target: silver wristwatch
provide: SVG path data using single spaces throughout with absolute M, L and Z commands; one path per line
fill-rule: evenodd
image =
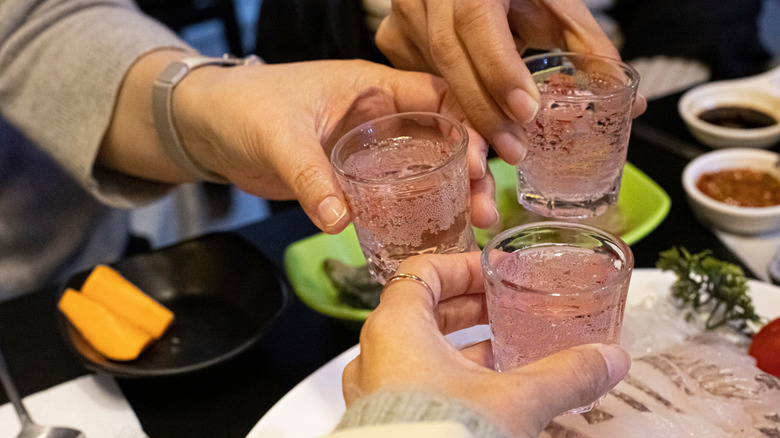
M 194 160 L 182 145 L 173 118 L 173 90 L 192 70 L 209 65 L 231 66 L 259 64 L 263 62 L 254 54 L 246 58 L 236 58 L 225 56 L 221 58 L 200 56 L 190 57 L 171 63 L 156 79 L 153 86 L 152 105 L 154 122 L 161 145 L 175 163 L 184 169 L 191 175 L 200 180 L 224 184 L 230 182 L 221 175 L 210 171 Z

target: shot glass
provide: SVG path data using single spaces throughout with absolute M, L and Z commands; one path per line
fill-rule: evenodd
M 487 310 L 491 330 L 495 369 L 500 372 L 525 365 L 562 350 L 583 344 L 596 343 L 619 344 L 627 293 L 634 262 L 633 255 L 628 245 L 620 239 L 593 227 L 572 223 L 551 221 L 526 224 L 500 233 L 488 242 L 481 253 L 481 261 L 486 287 Z M 567 413 L 581 413 L 590 411 L 601 399 Z
M 617 202 L 628 145 L 632 119 L 631 114 L 639 82 L 639 75 L 635 69 L 620 61 L 600 56 L 569 53 L 549 53 L 523 58 L 541 93 L 541 103 L 536 118 L 523 127 L 529 141 L 525 159 L 517 166 L 518 178 L 517 194 L 519 203 L 528 210 L 547 217 L 560 218 L 581 218 L 600 215 Z
M 393 275 L 401 261 L 411 256 L 426 253 L 455 253 L 477 249 L 471 223 L 470 188 L 466 156 L 468 140 L 467 129 L 457 121 L 439 114 L 418 112 L 393 114 L 370 121 L 355 128 L 339 139 L 331 153 L 331 162 L 346 196 L 359 242 L 370 272 L 382 284 Z

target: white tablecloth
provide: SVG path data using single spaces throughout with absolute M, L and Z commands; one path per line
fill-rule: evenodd
M 50 426 L 66 426 L 80 430 L 89 438 L 148 438 L 144 432 L 138 419 L 113 378 L 108 376 L 89 374 L 31 395 L 24 398 L 23 403 L 35 423 Z M 0 438 L 15 438 L 21 427 L 15 409 L 9 402 L 0 407 Z

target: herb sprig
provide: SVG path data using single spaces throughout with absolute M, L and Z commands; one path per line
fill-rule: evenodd
M 672 295 L 678 307 L 689 309 L 686 317 L 689 321 L 704 319 L 705 330 L 713 330 L 726 325 L 742 333 L 749 335 L 755 331 L 755 327 L 761 323 L 761 317 L 756 314 L 752 301 L 748 293 L 747 279 L 739 266 L 714 258 L 708 250 L 693 254 L 684 248 L 674 247 L 661 253 L 655 266 L 665 271 L 672 271 L 678 277 L 672 286 Z

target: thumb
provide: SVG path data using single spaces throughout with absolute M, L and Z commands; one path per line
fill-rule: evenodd
M 562 413 L 592 403 L 617 385 L 628 372 L 630 365 L 630 357 L 619 345 L 607 344 L 589 344 L 571 348 L 547 357 L 518 369 L 524 379 L 531 379 L 531 384 L 538 385 L 540 390 L 534 392 L 538 397 L 538 406 L 548 412 L 537 412 L 537 418 L 545 418 L 549 420 Z
M 343 193 L 332 169 L 331 164 L 319 143 L 315 141 L 311 147 L 304 146 L 300 147 L 296 156 L 280 163 L 277 167 L 280 176 L 290 188 L 304 210 L 316 226 L 326 233 L 334 234 L 339 232 L 347 226 L 351 219 Z
M 361 356 L 357 356 L 345 366 L 342 375 L 342 393 L 346 406 L 350 406 L 357 399 L 364 395 L 364 393 L 360 385 L 361 371 Z

